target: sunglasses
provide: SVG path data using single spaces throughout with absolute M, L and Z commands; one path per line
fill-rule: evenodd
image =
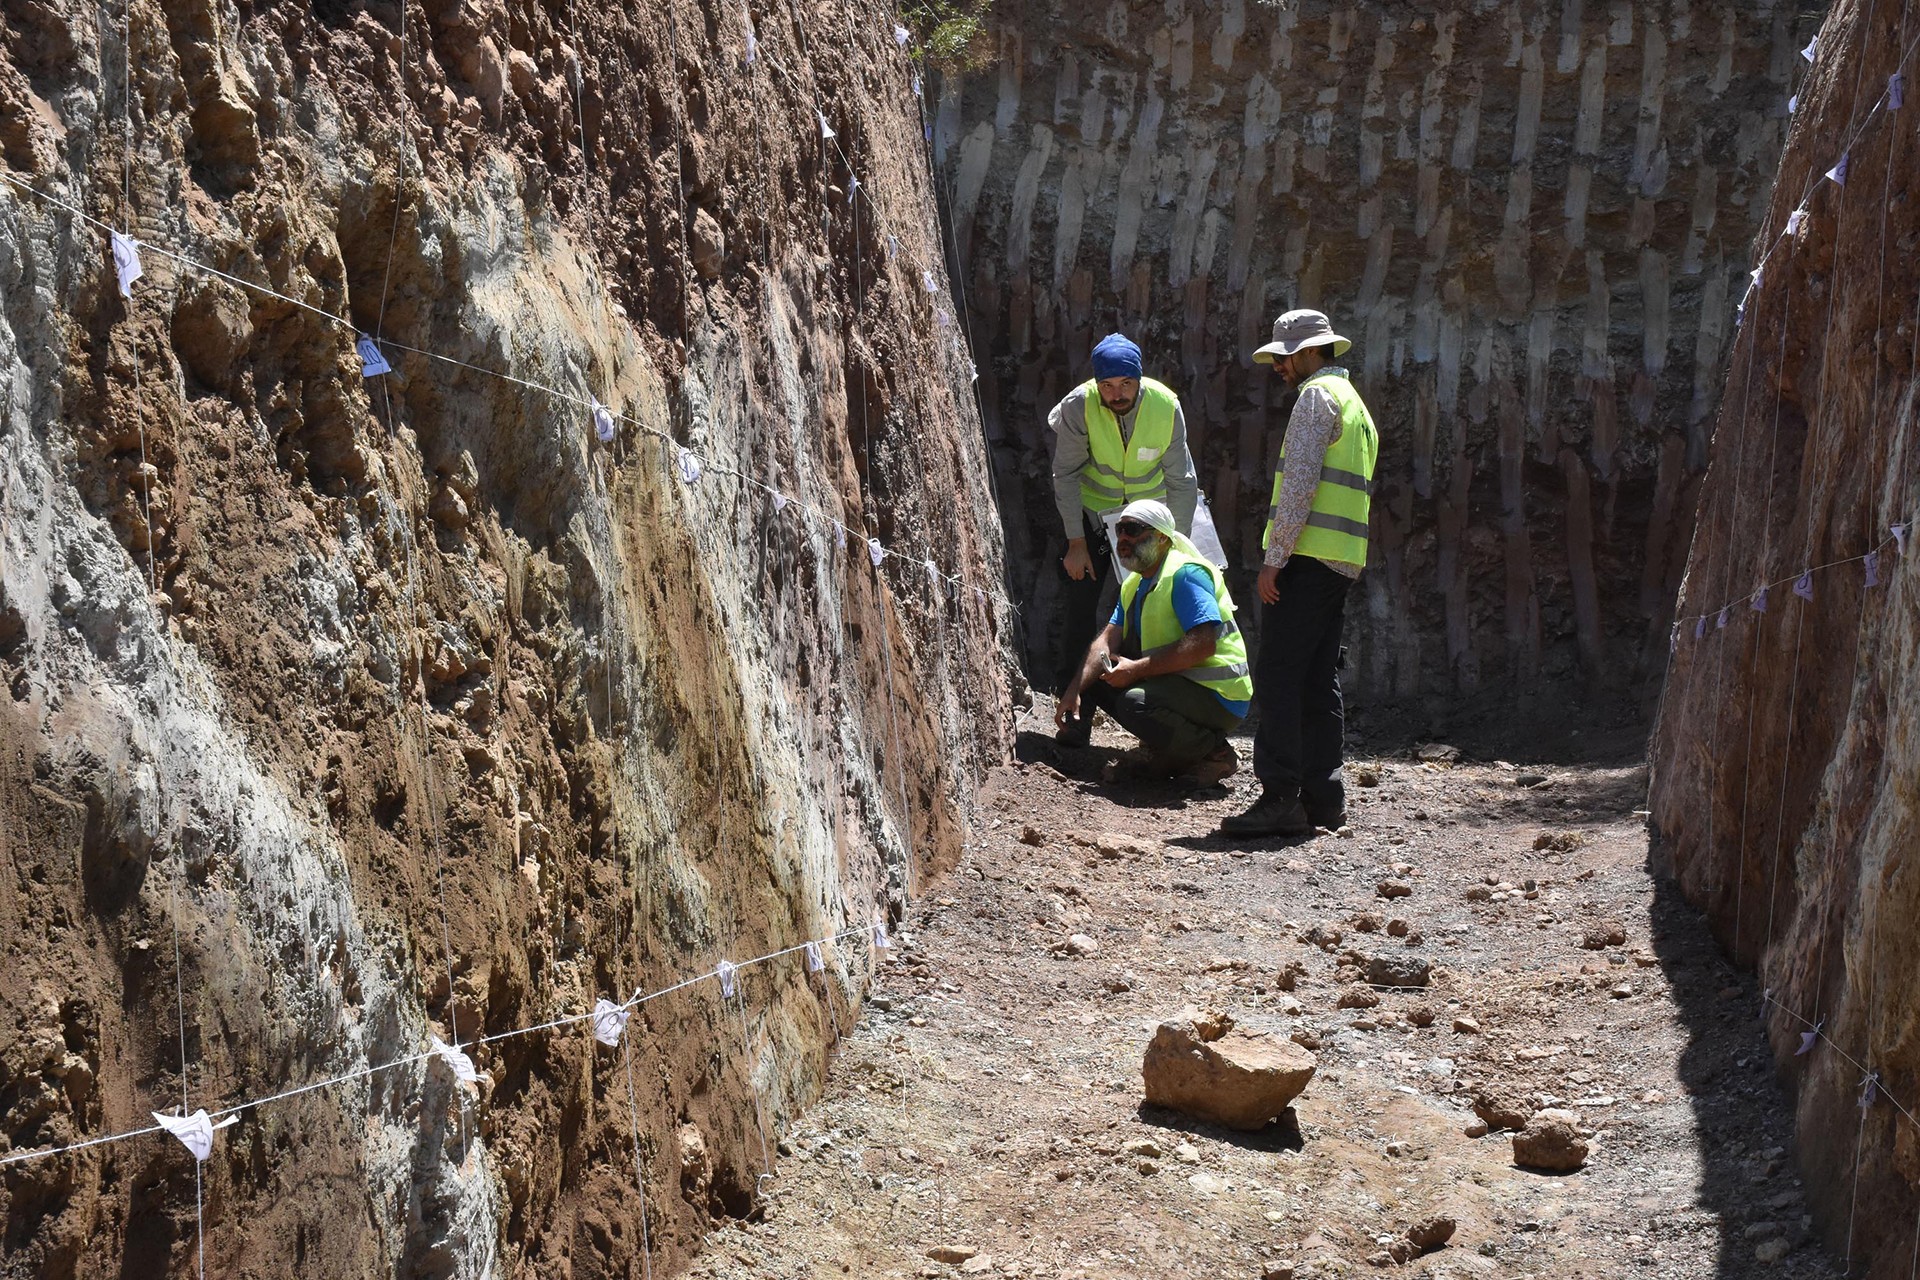
M 1138 538 L 1152 531 L 1152 526 L 1131 521 L 1122 521 L 1115 524 L 1116 535 L 1132 538 Z

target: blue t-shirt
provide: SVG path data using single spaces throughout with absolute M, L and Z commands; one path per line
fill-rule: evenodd
M 1184 633 L 1200 626 L 1223 621 L 1214 594 L 1211 576 L 1203 566 L 1190 563 L 1180 567 L 1172 583 L 1172 604 L 1176 620 Z M 1154 579 L 1144 579 L 1135 594 L 1130 616 L 1126 616 L 1125 603 L 1117 604 L 1109 622 L 1137 641 L 1141 633 L 1140 614 L 1146 599 L 1155 584 Z M 1249 709 L 1249 702 L 1226 699 L 1216 691 L 1210 690 L 1233 714 L 1244 716 Z

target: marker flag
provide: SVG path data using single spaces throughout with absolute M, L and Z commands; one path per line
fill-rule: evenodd
M 879 950 L 891 950 L 891 945 L 884 922 L 876 922 L 873 927 L 873 945 Z
M 431 1049 L 450 1070 L 458 1082 L 464 1085 L 477 1085 L 482 1078 L 468 1054 L 443 1042 L 437 1037 L 431 1037 Z
M 1801 1045 L 1796 1051 L 1794 1056 L 1804 1056 L 1812 1050 L 1818 1039 L 1824 1023 L 1816 1023 L 1814 1029 L 1801 1033 Z
M 1819 38 L 1817 33 L 1801 51 L 1801 56 L 1809 63 L 1814 61 L 1818 50 Z
M 824 961 L 820 944 L 816 941 L 810 941 L 805 944 L 805 951 L 808 973 L 816 973 L 824 971 Z
M 1849 158 L 1847 154 L 1843 153 L 1836 165 L 1825 174 L 1826 178 L 1841 186 L 1845 185 L 1847 174 Z
M 773 503 L 776 514 L 784 512 L 785 507 L 788 503 L 789 499 L 782 493 L 778 491 L 774 491 L 772 495 Z
M 949 327 L 951 323 L 951 317 L 949 312 L 944 309 L 938 309 L 936 313 L 937 322 L 941 328 Z
M 835 523 L 836 535 L 836 548 L 843 551 L 847 548 L 846 528 L 844 525 L 836 521 Z
M 930 556 L 925 562 L 930 584 L 937 589 L 942 578 L 942 574 L 934 560 Z
M 893 35 L 897 46 L 902 49 L 906 49 L 911 39 L 909 31 L 904 26 L 896 24 L 893 29 Z
M 362 378 L 370 378 L 391 373 L 391 367 L 373 338 L 362 333 L 356 338 L 355 347 L 361 366 Z
M 912 92 L 916 98 L 922 98 L 923 94 L 923 89 L 921 77 L 917 71 L 912 78 Z
M 1808 212 L 1803 209 L 1795 209 L 1789 216 L 1786 227 L 1786 233 L 1790 236 L 1799 237 L 1803 231 L 1808 220 Z
M 723 996 L 731 998 L 735 993 L 735 977 L 738 967 L 728 960 L 723 959 L 717 964 L 715 973 L 720 982 Z
M 1763 613 L 1767 611 L 1769 588 L 1764 586 L 1753 595 L 1751 602 L 1753 612 Z
M 110 232 L 110 249 L 118 281 L 119 292 L 123 298 L 130 298 L 132 286 L 144 273 L 139 254 L 139 241 L 118 232 Z
M 1678 647 L 1680 631 L 1677 623 L 1672 629 L 1670 635 L 1670 646 L 1669 648 L 1670 656 L 1676 655 Z
M 929 268 L 923 271 L 923 285 L 927 293 L 932 294 L 938 292 L 938 287 L 933 273 Z
M 861 184 L 857 174 L 851 174 L 848 195 L 848 202 L 851 206 L 856 200 Z
M 969 362 L 970 382 L 977 382 L 979 378 L 979 371 L 976 363 L 970 360 Z
M 1872 1107 L 1877 1099 L 1879 1077 L 1877 1072 L 1869 1072 L 1861 1079 L 1861 1092 L 1859 1102 L 1859 1106 L 1862 1111 L 1866 1111 Z
M 883 563 L 886 553 L 884 548 L 878 537 L 868 539 L 867 543 L 869 556 L 873 566 L 877 568 Z
M 592 401 L 592 418 L 597 439 L 604 444 L 612 443 L 616 435 L 616 424 L 610 410 L 595 398 Z
M 203 1107 L 186 1117 L 151 1112 L 156 1122 L 179 1140 L 193 1155 L 198 1163 L 209 1159 L 214 1132 L 237 1123 L 238 1116 L 228 1116 L 215 1125 Z
M 680 477 L 686 484 L 692 484 L 698 481 L 702 474 L 702 466 L 699 458 L 689 449 L 683 446 L 678 451 L 677 464 Z
M 1696 624 L 1694 634 L 1694 638 L 1698 640 L 1704 637 L 1707 624 L 1707 619 L 1705 615 L 1702 615 L 1696 619 Z
M 896 235 L 889 234 L 888 239 L 888 251 L 887 256 L 889 263 L 896 257 L 899 251 L 899 242 Z
M 1796 113 L 1797 109 L 1797 94 L 1789 97 L 1786 107 L 1787 114 L 1791 115 Z
M 1794 594 L 1805 600 L 1809 601 L 1813 600 L 1813 583 L 1811 571 L 1805 571 L 1796 581 L 1792 589 Z
M 838 136 L 828 123 L 823 111 L 816 109 L 822 140 L 832 140 Z
M 1890 530 L 1896 542 L 1896 554 L 1904 555 L 1906 551 L 1906 541 L 1911 527 L 1905 523 L 1897 523 L 1890 526 Z
M 1881 585 L 1879 569 L 1879 554 L 1877 550 L 1866 554 L 1864 558 L 1865 586 L 1870 589 Z
M 1730 613 L 1730 607 L 1723 607 L 1717 616 L 1716 625 L 1716 629 L 1724 629 L 1728 624 Z
M 1887 99 L 1889 111 L 1901 111 L 1904 106 L 1904 74 L 1900 72 L 1894 72 L 1889 78 L 1887 89 Z
M 631 1010 L 606 999 L 602 998 L 597 1001 L 592 1014 L 593 1035 L 597 1041 L 610 1047 L 617 1047 L 631 1016 Z
M 746 25 L 746 54 L 745 61 L 749 66 L 756 61 L 758 49 L 758 42 L 751 17 L 750 10 L 742 10 Z

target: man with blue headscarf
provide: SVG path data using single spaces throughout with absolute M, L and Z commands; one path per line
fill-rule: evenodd
M 1140 347 L 1116 332 L 1101 340 L 1092 351 L 1093 377 L 1070 392 L 1048 415 L 1054 437 L 1052 469 L 1055 502 L 1068 543 L 1062 564 L 1067 580 L 1062 591 L 1067 624 L 1056 672 L 1056 691 L 1071 685 L 1089 645 L 1112 610 L 1119 580 L 1111 565 L 1108 525 L 1128 503 L 1145 499 L 1164 501 L 1183 535 L 1191 530 L 1198 485 L 1187 441 L 1184 417 L 1177 395 L 1160 381 L 1145 377 Z M 1056 739 L 1065 745 L 1084 745 L 1090 728 L 1090 712 L 1063 721 Z

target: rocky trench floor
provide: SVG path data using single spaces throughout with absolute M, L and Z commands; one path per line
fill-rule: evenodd
M 1251 798 L 1247 773 L 1198 793 L 1131 776 L 1120 735 L 1103 726 L 1085 751 L 1055 751 L 1041 707 L 1021 727 L 1020 763 L 998 772 L 984 793 L 985 837 L 911 906 L 863 1019 L 840 1046 L 824 1098 L 782 1134 L 762 1213 L 712 1230 L 691 1275 L 738 1277 L 1250 1277 L 1277 1280 L 1373 1275 L 1448 1277 L 1833 1277 L 1842 1273 L 1813 1235 L 1790 1154 L 1790 1109 L 1773 1078 L 1752 978 L 1727 966 L 1698 917 L 1651 868 L 1643 807 L 1647 776 L 1629 741 L 1603 765 L 1435 758 L 1350 744 L 1350 827 L 1305 841 L 1233 845 L 1208 833 Z M 1319 1067 L 1287 1123 L 1253 1134 L 1218 1128 L 1142 1103 L 1141 1056 L 1157 1024 L 1191 1004 L 1314 1047 Z M 1545 1107 L 1575 1111 L 1590 1152 L 1579 1172 L 1552 1175 L 1515 1166 L 1511 1133 L 1484 1124 Z M 1383 955 L 1422 957 L 1432 966 L 1426 987 L 1355 996 L 1359 965 Z M 1408 1226 L 1438 1214 L 1456 1223 L 1446 1246 L 1396 1262 Z

